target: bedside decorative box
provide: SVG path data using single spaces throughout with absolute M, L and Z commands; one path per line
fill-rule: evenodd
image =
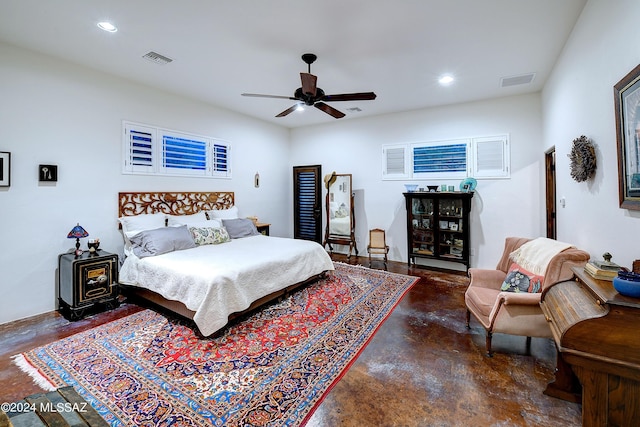
M 118 289 L 117 285 L 118 275 L 118 256 L 101 250 L 94 255 L 86 252 L 77 257 L 73 252 L 59 255 L 58 278 L 59 309 L 64 316 L 71 320 L 78 320 L 89 312 L 93 312 L 98 308 L 114 308 L 118 306 Z

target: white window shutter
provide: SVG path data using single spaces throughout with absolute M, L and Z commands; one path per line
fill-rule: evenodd
M 192 135 L 183 134 L 172 131 L 164 130 L 160 130 L 162 142 L 162 167 L 165 174 L 205 176 L 207 173 L 207 153 L 208 143 L 206 138 L 202 138 Z
M 131 122 L 123 121 L 123 174 L 143 174 L 173 176 L 195 176 L 221 178 L 231 178 L 231 143 L 209 137 L 160 128 Z
M 123 139 L 124 165 L 124 172 L 131 173 L 154 173 L 156 141 L 156 129 L 133 123 L 125 122 L 123 127 L 124 131 Z
M 476 178 L 508 178 L 510 175 L 510 170 L 509 141 L 506 135 L 501 136 L 478 138 L 474 138 L 472 143 L 473 147 L 473 158 L 474 158 L 472 175 Z
M 408 170 L 408 149 L 407 145 L 385 145 L 383 148 L 383 179 L 405 179 L 409 177 Z
M 230 152 L 231 148 L 229 144 L 223 141 L 218 140 L 214 140 L 212 146 L 212 160 L 210 164 L 212 165 L 212 175 L 222 177 L 231 177 Z

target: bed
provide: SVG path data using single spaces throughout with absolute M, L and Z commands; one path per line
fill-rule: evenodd
M 155 192 L 151 193 L 119 193 L 119 206 L 118 215 L 125 242 L 125 259 L 119 273 L 119 280 L 128 294 L 148 300 L 192 320 L 204 337 L 219 331 L 232 319 L 318 278 L 334 269 L 332 261 L 322 246 L 312 241 L 265 236 L 257 232 L 251 220 L 237 217 L 233 192 L 190 192 L 170 193 Z M 185 229 L 190 234 L 193 243 L 189 243 Z

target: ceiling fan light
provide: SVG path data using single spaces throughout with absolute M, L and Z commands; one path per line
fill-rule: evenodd
M 317 87 L 317 76 L 310 74 L 310 68 L 308 73 L 300 73 L 300 76 L 302 85 L 294 91 L 294 97 L 286 96 L 246 93 L 240 95 L 245 96 L 268 98 L 288 99 L 298 101 L 290 107 L 276 115 L 275 117 L 284 117 L 295 111 L 305 111 L 305 106 L 314 107 L 327 114 L 337 119 L 344 117 L 344 113 L 325 103 L 326 102 L 376 100 L 376 94 L 372 92 L 347 93 L 327 95 L 321 88 Z M 309 66 L 317 57 L 313 54 L 304 54 L 302 58 Z
M 101 29 L 105 31 L 110 32 L 112 33 L 117 32 L 117 27 L 115 27 L 112 23 L 105 21 L 97 23 L 97 26 Z
M 440 77 L 438 81 L 440 84 L 441 85 L 446 86 L 452 84 L 454 81 L 455 80 L 453 76 L 449 74 L 445 74 Z

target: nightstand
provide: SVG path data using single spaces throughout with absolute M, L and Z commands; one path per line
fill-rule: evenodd
M 59 311 L 70 320 L 78 320 L 87 314 L 97 312 L 98 310 L 115 308 L 119 305 L 118 298 L 118 289 L 117 285 L 119 260 L 117 255 L 99 249 L 94 255 L 86 251 L 81 256 L 76 256 L 73 252 L 60 254 L 58 258 L 58 291 Z
M 255 224 L 258 231 L 259 232 L 264 235 L 269 236 L 269 232 L 270 224 L 268 223 L 259 223 L 259 222 Z

